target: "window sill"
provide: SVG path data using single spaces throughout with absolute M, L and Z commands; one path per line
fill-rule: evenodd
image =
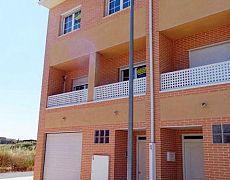
M 57 38 L 61 38 L 69 35 L 74 33 L 75 32 L 80 31 L 82 29 L 80 28 L 75 30 L 74 30 L 65 34 L 62 34 L 57 37 Z
M 104 19 L 108 18 L 123 12 L 126 11 L 127 11 L 131 8 L 129 7 L 126 8 L 111 14 L 106 15 L 102 18 Z

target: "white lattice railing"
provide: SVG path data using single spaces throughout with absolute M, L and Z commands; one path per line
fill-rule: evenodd
M 48 99 L 47 107 L 56 107 L 70 105 L 77 104 L 85 102 L 87 102 L 88 92 L 88 90 L 87 89 L 83 89 L 85 90 L 74 91 L 66 93 L 64 93 L 56 95 L 49 96 Z
M 96 100 L 111 99 L 115 98 L 128 96 L 129 83 L 128 81 L 124 81 L 122 82 L 121 82 L 105 85 L 97 87 L 95 87 L 94 92 L 94 99 Z M 145 94 L 146 90 L 146 78 L 137 78 L 139 79 L 134 79 L 134 87 L 133 85 L 134 91 L 134 95 L 136 95 Z
M 186 88 L 215 84 L 227 82 L 230 82 L 230 61 L 226 61 L 226 62 L 217 63 L 198 67 L 183 70 L 167 73 L 162 74 L 161 77 L 161 91 L 166 91 L 179 89 Z

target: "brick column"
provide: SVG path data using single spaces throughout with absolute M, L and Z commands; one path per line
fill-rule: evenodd
M 97 72 L 99 68 L 98 69 L 99 64 L 100 54 L 99 54 L 95 52 L 89 55 L 89 64 L 88 81 L 88 101 L 93 101 L 94 99 L 94 88 L 97 84 L 98 79 L 97 76 Z

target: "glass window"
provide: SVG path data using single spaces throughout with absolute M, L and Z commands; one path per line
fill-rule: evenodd
M 98 144 L 96 143 L 103 143 L 101 144 L 105 143 L 109 143 L 109 130 L 95 130 L 94 141 L 94 143 Z
M 213 125 L 212 127 L 213 139 L 213 143 L 230 143 L 230 124 L 224 124 L 222 125 Z
M 81 10 L 80 10 L 74 14 L 74 22 L 73 27 L 74 25 L 73 29 L 75 30 L 80 28 L 81 16 Z
M 81 85 L 77 85 L 73 87 L 73 90 L 76 91 L 86 89 L 88 89 L 88 84 L 85 84 Z
M 123 0 L 123 9 L 130 6 L 130 0 Z
M 72 83 L 72 87 L 73 91 L 83 90 L 84 89 L 88 89 L 88 77 L 82 77 L 80 78 L 74 79 Z
M 108 13 L 109 15 L 119 11 L 126 8 L 130 6 L 130 0 L 109 0 L 108 3 Z
M 214 125 L 212 126 L 213 134 L 213 143 L 222 143 L 222 136 L 221 129 L 221 125 Z
M 230 143 L 230 124 L 224 124 L 223 127 L 223 139 L 224 143 Z
M 73 13 L 68 15 L 69 16 L 64 17 L 63 26 L 63 34 L 64 34 L 68 33 L 72 31 L 80 28 L 81 18 L 81 10 L 78 10 Z
M 134 79 L 139 78 L 147 77 L 146 76 L 146 65 L 142 65 L 134 67 Z M 126 69 L 121 70 L 121 81 L 128 81 L 129 79 L 129 70 L 128 68 Z
M 65 34 L 72 31 L 72 15 L 71 15 L 67 17 L 65 17 L 64 26 L 64 34 Z

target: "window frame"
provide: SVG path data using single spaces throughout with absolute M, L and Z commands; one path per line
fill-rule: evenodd
M 130 68 L 127 66 L 123 67 L 122 66 L 119 70 L 119 81 L 122 82 L 123 82 L 123 76 L 124 78 L 123 73 L 124 70 L 128 70 Z M 133 69 L 137 68 L 141 66 L 145 66 L 144 65 L 146 66 L 146 62 L 144 62 L 146 61 L 134 64 L 133 68 L 135 68 Z M 134 76 L 136 76 L 136 74 L 134 71 Z M 133 78 L 136 79 L 136 77 Z
M 226 125 L 230 126 L 230 124 L 213 124 L 212 127 L 212 143 L 215 144 L 230 144 L 230 142 L 224 142 L 224 135 L 225 135 L 224 131 L 223 126 L 227 126 Z M 221 133 L 220 131 L 221 137 L 221 142 L 220 143 L 216 142 L 214 142 L 214 137 L 213 139 L 214 135 L 217 135 L 215 134 L 214 134 L 213 127 L 215 126 L 220 126 Z
M 76 29 L 74 29 L 74 17 L 76 12 L 77 14 L 78 10 L 79 12 L 80 10 L 82 15 L 81 5 L 78 6 L 62 14 L 61 15 L 61 29 L 60 33 L 61 37 L 63 35 L 65 35 L 78 30 L 81 28 L 81 20 L 80 22 L 80 27 Z M 65 19 L 69 16 L 71 15 L 72 17 L 72 22 L 71 31 L 69 32 L 64 33 L 65 29 Z M 81 19 L 82 21 L 82 18 L 80 18 Z
M 110 0 L 107 0 L 107 16 L 109 16 L 117 13 L 125 9 L 130 7 L 130 5 L 124 8 L 124 0 L 120 0 L 120 10 L 110 14 L 109 11 L 110 13 Z M 128 2 L 130 3 L 132 2 Z M 130 1 L 130 0 L 129 0 L 129 1 Z
M 108 129 L 98 129 L 100 130 L 95 130 L 94 133 L 94 144 L 109 144 L 110 142 L 110 130 Z M 101 138 L 103 138 L 103 142 L 101 142 Z M 98 132 L 98 135 L 96 135 L 96 132 Z M 103 135 L 101 135 L 101 132 L 103 132 Z M 108 132 L 108 135 L 106 135 L 106 132 Z M 96 143 L 96 139 L 97 137 L 97 141 Z M 107 138 L 108 142 L 106 140 Z
M 72 80 L 72 91 L 78 91 L 80 90 L 75 90 L 75 87 L 80 86 L 84 86 L 84 89 L 81 90 L 89 89 L 88 88 L 88 76 L 84 76 L 82 77 L 77 78 L 73 79 Z M 77 81 L 83 81 L 81 82 L 76 82 Z M 75 84 L 74 82 L 75 81 Z

